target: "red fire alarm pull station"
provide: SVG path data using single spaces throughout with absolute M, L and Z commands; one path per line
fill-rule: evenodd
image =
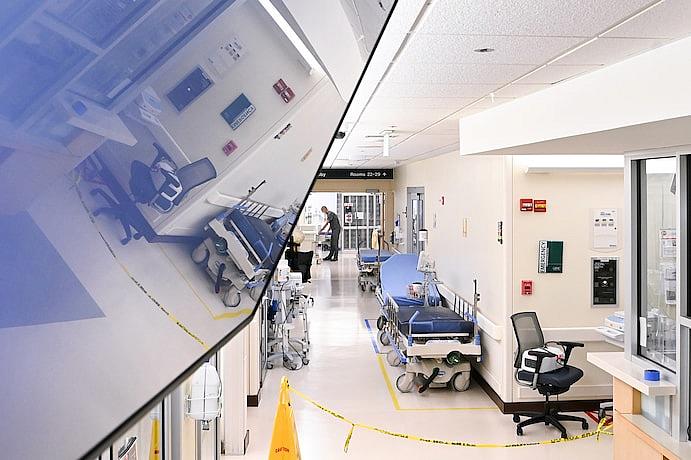
M 545 200 L 534 200 L 534 212 L 546 212 L 547 210 L 547 201 Z
M 280 78 L 273 86 L 273 87 L 277 94 L 279 94 L 284 101 L 284 102 L 288 103 L 294 98 L 295 94 L 291 88 Z
M 520 201 L 520 211 L 526 212 L 532 212 L 533 210 L 533 199 L 529 198 L 521 198 Z
M 223 147 L 223 151 L 227 156 L 233 153 L 237 148 L 237 144 L 232 140 L 229 140 Z
M 532 295 L 533 291 L 533 281 L 531 280 L 522 280 L 521 283 L 521 295 Z

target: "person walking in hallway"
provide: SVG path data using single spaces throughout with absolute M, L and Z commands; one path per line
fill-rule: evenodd
M 328 225 L 331 231 L 330 246 L 330 251 L 328 255 L 324 260 L 334 261 L 338 261 L 339 241 L 341 226 L 338 216 L 333 211 L 329 211 L 326 206 L 322 206 L 321 211 L 325 214 L 326 222 L 319 233 L 323 233 Z

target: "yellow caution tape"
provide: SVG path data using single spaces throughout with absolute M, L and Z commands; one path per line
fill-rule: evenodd
M 80 180 L 80 175 L 74 178 L 74 188 L 77 194 L 83 208 L 87 214 L 90 221 L 96 230 L 99 236 L 105 245 L 108 251 L 119 266 L 128 277 L 149 299 L 162 312 L 175 324 L 189 336 L 202 346 L 204 350 L 209 350 L 209 345 L 194 333 L 171 312 L 166 308 L 149 292 L 141 282 L 132 275 L 128 269 L 119 259 L 114 249 L 104 236 L 99 227 L 93 214 L 87 205 L 80 190 L 78 185 Z
M 450 441 L 423 437 L 396 432 L 365 424 L 355 422 L 337 412 L 327 408 L 305 394 L 294 388 L 289 386 L 289 390 L 302 399 L 324 412 L 346 423 L 350 424 L 350 428 L 344 444 L 344 452 L 347 453 L 349 445 L 356 427 L 380 433 L 386 435 L 399 438 L 434 444 L 463 447 L 486 448 L 509 448 L 535 446 L 562 443 L 593 437 L 599 440 L 600 435 L 614 435 L 611 431 L 612 425 L 606 425 L 606 419 L 600 421 L 596 430 L 565 438 L 558 438 L 549 440 L 520 443 L 495 444 L 491 443 L 475 443 L 460 441 Z

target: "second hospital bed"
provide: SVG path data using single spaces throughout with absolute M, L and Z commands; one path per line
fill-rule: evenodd
M 383 312 L 377 322 L 379 343 L 388 347 L 387 360 L 391 366 L 405 365 L 405 371 L 395 382 L 400 392 L 409 392 L 417 387 L 418 392 L 423 392 L 429 388 L 447 386 L 457 391 L 464 391 L 470 386 L 470 359 L 476 359 L 481 353 L 476 324 L 473 320 L 475 304 L 458 297 L 449 300 L 440 295 L 434 273 L 418 271 L 418 256 L 414 254 L 397 254 L 388 259 L 381 267 L 381 289 L 378 296 Z M 425 290 L 427 302 L 423 299 L 410 296 L 408 286 L 412 283 L 426 283 Z

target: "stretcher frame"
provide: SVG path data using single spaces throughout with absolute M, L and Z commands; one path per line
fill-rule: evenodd
M 470 382 L 470 360 L 478 360 L 481 356 L 478 329 L 475 313 L 479 297 L 475 281 L 475 292 L 471 302 L 455 294 L 452 304 L 445 306 L 467 321 L 472 321 L 474 325 L 473 332 L 425 333 L 413 333 L 412 329 L 419 312 L 415 312 L 408 322 L 407 330 L 399 330 L 398 314 L 401 308 L 426 308 L 421 306 L 409 307 L 401 307 L 390 294 L 378 291 L 377 295 L 381 308 L 381 315 L 377 321 L 378 340 L 381 345 L 390 348 L 387 352 L 387 362 L 392 366 L 405 366 L 405 372 L 398 377 L 396 385 L 400 392 L 410 392 L 416 384 L 420 393 L 428 387 L 450 386 L 457 391 L 466 391 Z M 450 364 L 445 358 L 454 352 L 460 353 L 461 359 L 457 364 Z

